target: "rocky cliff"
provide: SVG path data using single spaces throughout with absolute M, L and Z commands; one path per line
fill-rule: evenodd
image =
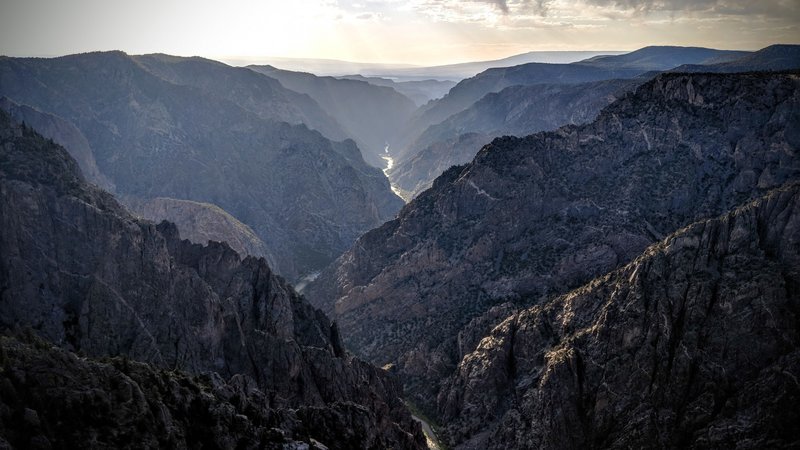
M 485 334 L 497 323 L 479 318 L 494 305 L 509 302 L 524 306 L 563 293 L 632 260 L 648 246 L 675 230 L 701 218 L 716 216 L 800 176 L 800 80 L 797 74 L 663 74 L 605 108 L 594 122 L 519 138 L 499 138 L 481 150 L 470 164 L 449 169 L 402 211 L 398 218 L 366 234 L 304 291 L 315 304 L 336 315 L 346 343 L 358 353 L 379 364 L 394 362 L 419 402 L 429 404 L 439 381 L 450 374 L 467 349 L 457 341 L 464 326 L 474 326 L 473 334 Z
M 353 141 L 334 142 L 304 126 L 266 120 L 269 114 L 281 114 L 288 101 L 277 94 L 286 90 L 276 81 L 246 69 L 238 69 L 209 61 L 179 58 L 175 64 L 155 59 L 149 69 L 139 59 L 117 52 L 74 55 L 52 59 L 0 57 L 0 94 L 68 120 L 87 138 L 100 171 L 116 185 L 118 194 L 146 199 L 163 197 L 216 204 L 253 229 L 277 260 L 275 270 L 291 280 L 320 269 L 346 250 L 359 235 L 393 217 L 403 201 L 392 193 L 383 172 L 365 163 Z
M 214 204 L 159 197 L 147 200 L 130 197 L 120 199 L 135 215 L 157 223 L 165 220 L 175 224 L 181 237 L 196 243 L 205 245 L 210 241 L 225 242 L 242 257 L 252 256 L 265 258 L 270 266 L 275 263 L 275 259 L 270 253 L 266 245 L 255 233 L 251 228 Z
M 465 164 L 471 161 L 479 149 L 496 137 L 507 135 L 522 136 L 541 131 L 553 130 L 566 124 L 581 124 L 593 120 L 601 109 L 647 80 L 638 78 L 631 80 L 607 80 L 589 83 L 567 84 L 546 84 L 508 87 L 497 93 L 488 94 L 465 110 L 436 125 L 430 126 L 411 146 L 422 149 L 407 160 L 399 160 L 388 174 L 394 186 L 410 192 L 413 197 L 430 186 L 434 179 L 450 166 Z
M 565 85 L 615 79 L 625 79 L 637 77 L 651 78 L 661 71 L 692 72 L 734 72 L 795 70 L 800 69 L 799 45 L 773 45 L 755 52 L 730 51 L 693 47 L 657 46 L 647 47 L 621 55 L 602 55 L 569 64 L 545 64 L 535 63 L 490 69 L 462 81 L 444 97 L 421 107 L 407 127 L 404 144 L 394 156 L 397 161 L 407 160 L 433 142 L 421 136 L 458 113 L 467 114 L 474 104 L 488 94 L 499 92 L 508 87 L 544 84 Z M 540 112 L 534 109 L 533 114 L 524 116 L 534 120 Z M 464 128 L 464 131 L 476 132 L 480 129 Z M 557 125 L 570 123 L 565 121 Z
M 465 356 L 439 396 L 447 438 L 455 448 L 494 449 L 521 448 L 560 449 L 585 448 L 793 448 L 800 440 L 800 415 L 794 406 L 800 399 L 800 328 L 800 185 L 793 184 L 717 219 L 695 223 L 654 245 L 628 265 L 563 296 L 509 316 L 481 340 L 475 351 Z
M 18 104 L 6 97 L 1 97 L 0 102 L 0 109 L 4 110 L 16 121 L 25 123 L 47 138 L 51 139 L 69 151 L 78 164 L 82 173 L 88 181 L 108 191 L 115 191 L 115 186 L 99 169 L 95 160 L 93 151 L 87 139 L 72 123 L 57 116 L 43 112 L 29 106 Z
M 165 221 L 158 225 L 135 219 L 108 194 L 84 182 L 75 162 L 62 148 L 0 113 L 0 282 L 0 328 L 28 327 L 45 339 L 65 349 L 91 356 L 123 356 L 162 368 L 194 373 L 215 372 L 226 378 L 239 376 L 262 392 L 272 410 L 295 410 L 304 427 L 317 430 L 312 436 L 332 448 L 419 448 L 424 439 L 400 400 L 401 388 L 382 371 L 345 353 L 336 326 L 304 300 L 266 265 L 264 259 L 242 258 L 226 244 L 212 243 L 205 247 L 179 238 L 176 226 Z M 98 404 L 110 405 L 102 399 L 102 392 L 122 376 L 112 373 L 98 375 Z M 27 393 L 23 378 L 21 398 L 47 399 L 48 391 Z M 72 367 L 77 377 L 96 366 L 89 362 Z M 36 369 L 38 362 L 32 361 L 33 366 L 3 368 L 17 374 Z M 203 395 L 199 413 L 215 401 Z M 235 419 L 247 430 L 249 418 Z M 62 393 L 54 393 L 54 401 L 62 402 Z
M 584 65 L 570 64 L 529 63 L 511 67 L 491 68 L 473 77 L 461 81 L 442 98 L 428 103 L 420 108 L 406 127 L 404 134 L 406 138 L 397 156 L 404 160 L 410 157 L 417 148 L 409 145 L 429 127 L 442 122 L 454 114 L 461 112 L 486 95 L 511 86 L 562 83 L 579 83 L 613 79 L 632 78 L 645 72 L 643 69 L 618 69 L 611 67 L 596 67 Z

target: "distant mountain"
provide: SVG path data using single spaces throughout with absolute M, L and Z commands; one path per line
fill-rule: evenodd
M 236 65 L 270 65 L 284 70 L 306 72 L 324 76 L 344 76 L 355 74 L 370 77 L 386 77 L 398 81 L 418 81 L 428 79 L 455 81 L 470 77 L 489 68 L 496 67 L 507 67 L 532 62 L 555 63 L 571 63 L 599 55 L 611 55 L 625 53 L 617 51 L 533 51 L 494 60 L 461 63 L 437 66 L 423 66 L 408 64 L 396 64 L 366 63 L 327 59 L 270 57 L 257 61 L 229 61 Z
M 408 192 L 412 197 L 429 187 L 435 178 L 451 166 L 469 163 L 484 144 L 488 144 L 493 138 L 505 135 L 523 136 L 540 131 L 552 130 L 566 124 L 580 124 L 593 120 L 600 110 L 646 80 L 638 78 L 630 80 L 611 80 L 574 84 L 547 84 L 508 87 L 497 93 L 488 94 L 465 110 L 452 116 L 439 124 L 430 127 L 414 142 L 413 147 L 423 149 L 412 157 L 395 165 L 388 175 L 395 187 Z
M 710 64 L 736 60 L 752 53 L 745 51 L 720 50 L 698 47 L 660 46 L 649 46 L 632 52 L 619 55 L 597 56 L 579 62 L 575 64 L 597 67 L 621 69 L 637 69 L 645 71 L 661 71 L 671 69 L 684 64 Z
M 453 115 L 463 111 L 487 94 L 497 92 L 507 87 L 519 85 L 552 84 L 556 83 L 569 84 L 615 79 L 633 78 L 643 73 L 642 69 L 618 69 L 572 64 L 558 64 L 531 63 L 507 68 L 493 68 L 458 83 L 447 95 L 420 108 L 405 130 L 406 139 L 402 148 L 398 149 L 396 159 L 405 160 L 421 149 L 411 144 L 430 126 L 440 123 Z
M 266 245 L 251 228 L 214 204 L 160 197 L 144 200 L 131 197 L 125 197 L 120 200 L 135 216 L 158 223 L 165 220 L 174 223 L 178 229 L 182 238 L 205 246 L 210 241 L 225 242 L 243 258 L 247 256 L 264 257 L 270 265 L 275 265 L 275 257 L 271 255 Z
M 283 88 L 278 81 L 244 68 L 234 68 L 204 60 L 161 57 L 130 57 L 120 52 L 81 54 L 53 59 L 0 58 L 0 94 L 70 121 L 87 138 L 100 171 L 115 184 L 118 193 L 145 199 L 163 197 L 215 204 L 252 228 L 276 259 L 276 271 L 292 280 L 320 269 L 344 251 L 361 233 L 392 218 L 403 202 L 391 192 L 388 181 L 381 171 L 366 164 L 353 141 L 333 142 L 305 127 L 264 119 L 297 112 L 290 99 L 294 96 L 316 105 L 310 97 Z
M 364 81 L 377 86 L 383 86 L 392 88 L 409 98 L 418 106 L 423 105 L 429 101 L 440 98 L 446 94 L 457 82 L 446 80 L 437 80 L 433 79 L 414 81 L 394 81 L 388 78 L 374 77 L 365 77 L 361 75 L 346 75 L 338 78 Z
M 308 95 L 320 105 L 324 111 L 341 124 L 344 131 L 357 142 L 366 161 L 376 167 L 385 167 L 385 162 L 382 158 L 386 145 L 393 145 L 398 137 L 398 131 L 409 118 L 417 107 L 411 100 L 390 87 L 378 86 L 363 81 L 328 77 L 319 77 L 309 73 L 285 71 L 269 66 L 248 66 L 248 68 L 277 80 L 287 89 Z
M 712 72 L 725 73 L 755 71 L 766 71 L 795 70 L 800 69 L 800 45 L 773 45 L 757 51 L 750 53 L 736 59 L 704 65 L 688 64 L 677 67 L 672 70 L 678 72 Z
M 228 100 L 249 111 L 254 113 L 263 119 L 305 125 L 309 128 L 318 131 L 331 140 L 344 140 L 350 136 L 336 120 L 324 111 L 317 102 L 307 95 L 285 88 L 274 79 L 255 74 L 245 68 L 231 67 L 216 61 L 197 57 L 187 58 L 161 54 L 130 56 L 137 63 L 143 66 L 151 73 L 174 84 L 196 88 L 212 96 Z
M 439 383 L 452 374 L 459 360 L 479 343 L 468 336 L 487 334 L 505 315 L 500 313 L 483 320 L 493 307 L 510 302 L 514 307 L 528 306 L 555 297 L 633 260 L 648 246 L 691 222 L 720 215 L 785 183 L 800 180 L 800 79 L 797 74 L 662 74 L 604 108 L 592 123 L 534 134 L 524 138 L 501 137 L 484 147 L 470 164 L 450 168 L 391 221 L 365 235 L 303 291 L 314 304 L 333 314 L 350 349 L 380 365 L 391 363 L 403 375 L 411 399 L 434 413 Z
M 368 74 L 390 72 L 400 69 L 412 69 L 418 67 L 412 64 L 378 63 L 368 63 L 319 58 L 267 57 L 255 59 L 232 59 L 227 61 L 231 64 L 239 66 L 260 65 L 267 65 L 290 71 L 313 73 L 320 76 L 344 76 L 350 74 Z
M 435 125 L 462 111 L 487 94 L 497 92 L 509 86 L 519 85 L 580 83 L 613 79 L 633 78 L 653 70 L 666 70 L 683 64 L 698 63 L 706 63 L 732 59 L 747 53 L 690 47 L 655 46 L 620 55 L 602 55 L 569 64 L 552 64 L 532 63 L 513 66 L 492 68 L 460 82 L 444 97 L 421 108 L 406 129 L 404 144 L 395 157 L 398 161 L 406 159 L 424 147 L 411 145 L 429 126 Z
M 800 413 L 793 406 L 800 398 L 800 387 L 793 380 L 800 371 L 800 331 L 797 327 L 800 275 L 800 185 L 774 192 L 724 216 L 690 225 L 651 247 L 626 266 L 565 295 L 509 316 L 484 337 L 473 351 L 463 357 L 455 374 L 445 385 L 439 397 L 447 443 L 456 448 L 506 449 L 515 448 L 561 449 L 566 448 L 793 448 L 800 438 Z
M 647 79 L 654 77 L 658 72 L 650 71 L 630 80 L 613 80 L 582 84 L 567 84 L 520 86 L 509 87 L 498 93 L 488 94 L 461 112 L 453 115 L 440 123 L 432 125 L 408 146 L 408 151 L 397 156 L 393 170 L 389 174 L 395 187 L 405 192 L 406 197 L 410 197 L 427 188 L 437 175 L 451 165 L 468 163 L 479 148 L 468 149 L 457 145 L 459 132 L 479 133 L 484 136 L 482 144 L 488 143 L 492 137 L 507 135 L 523 136 L 534 132 L 554 129 L 561 125 L 581 123 L 592 119 L 600 108 Z M 756 52 L 736 52 L 697 48 L 671 47 L 650 47 L 624 55 L 599 57 L 577 63 L 608 67 L 638 67 L 642 69 L 655 66 L 670 67 L 677 61 L 693 59 L 711 63 L 706 65 L 682 65 L 670 71 L 711 72 L 737 72 L 800 68 L 800 46 L 772 46 Z
M 295 292 L 259 258 L 242 258 L 225 244 L 198 245 L 179 238 L 176 226 L 165 221 L 158 225 L 133 218 L 111 195 L 83 181 L 76 162 L 60 147 L 0 112 L 0 283 L 0 331 L 29 330 L 48 342 L 0 338 L 3 388 L 0 432 L 16 446 L 97 447 L 179 447 L 182 441 L 191 447 L 225 441 L 225 447 L 258 448 L 262 445 L 318 440 L 329 448 L 424 448 L 422 433 L 401 402 L 399 386 L 381 370 L 355 359 L 344 351 L 336 326 Z M 110 363 L 78 357 L 54 348 L 52 344 L 90 358 L 119 357 Z M 182 372 L 205 376 L 195 379 Z
M 620 51 L 533 51 L 494 60 L 460 63 L 439 66 L 399 68 L 389 70 L 381 69 L 359 72 L 363 75 L 387 76 L 401 80 L 417 80 L 427 78 L 432 78 L 441 80 L 458 81 L 472 77 L 491 68 L 497 68 L 510 67 L 530 63 L 567 64 L 602 55 L 615 55 L 625 53 Z

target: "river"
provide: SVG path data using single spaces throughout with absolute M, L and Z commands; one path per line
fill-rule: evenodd
M 438 440 L 434 431 L 430 424 L 423 419 L 417 416 L 412 414 L 412 418 L 416 421 L 420 423 L 424 434 L 426 438 L 427 445 L 430 450 L 442 450 L 442 448 L 438 441 Z
M 383 168 L 383 172 L 389 179 L 390 183 L 390 187 L 393 192 L 407 202 L 406 198 L 403 194 L 401 189 L 400 189 L 394 185 L 389 177 L 389 173 L 394 166 L 394 160 L 389 151 L 389 146 L 387 143 L 384 149 L 384 154 L 380 157 L 386 162 L 386 167 Z

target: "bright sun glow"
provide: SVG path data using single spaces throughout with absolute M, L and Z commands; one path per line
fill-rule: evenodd
M 794 1 L 705 0 L 694 2 L 679 0 L 490 0 L 478 1 L 448 0 L 373 1 L 301 0 L 282 1 L 232 0 L 225 2 L 198 0 L 120 2 L 103 0 L 82 0 L 54 2 L 47 0 L 3 0 L 0 21 L 0 53 L 11 55 L 38 55 L 47 56 L 95 50 L 121 49 L 130 53 L 164 52 L 180 55 L 198 55 L 227 59 L 255 60 L 265 56 L 326 58 L 376 62 L 437 64 L 497 58 L 532 50 L 631 50 L 646 45 L 700 45 L 718 48 L 756 49 L 775 42 L 800 43 L 800 5 Z

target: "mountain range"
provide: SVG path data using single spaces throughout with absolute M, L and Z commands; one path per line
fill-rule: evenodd
M 408 395 L 431 414 L 437 414 L 434 398 L 446 394 L 441 383 L 452 375 L 458 364 L 512 310 L 536 304 L 576 288 L 637 258 L 647 247 L 688 224 L 722 214 L 800 177 L 798 79 L 798 74 L 662 74 L 606 107 L 593 122 L 519 138 L 501 137 L 484 147 L 470 164 L 450 168 L 399 213 L 399 217 L 362 236 L 351 248 L 304 290 L 310 301 L 332 315 L 341 327 L 345 345 L 378 365 L 392 364 L 405 381 Z
M 532 62 L 551 63 L 570 63 L 601 55 L 613 55 L 627 53 L 620 51 L 533 51 L 494 60 L 478 61 L 431 66 L 423 66 L 411 64 L 377 63 L 367 63 L 327 59 L 274 57 L 264 59 L 254 65 L 269 65 L 291 71 L 308 72 L 325 76 L 347 76 L 353 74 L 358 74 L 369 77 L 382 77 L 400 81 L 418 81 L 428 79 L 444 81 L 458 81 L 494 67 L 508 67 Z M 233 60 L 232 65 L 250 65 L 254 62 Z
M 417 122 L 406 137 L 410 142 L 403 150 L 395 153 L 395 165 L 388 174 L 395 188 L 408 200 L 431 185 L 436 176 L 452 165 L 464 164 L 472 160 L 478 149 L 496 137 L 507 135 L 522 136 L 541 131 L 552 130 L 564 124 L 579 124 L 592 120 L 602 108 L 620 96 L 662 71 L 693 72 L 739 72 L 773 70 L 788 70 L 800 68 L 799 46 L 774 45 L 755 52 L 722 51 L 695 47 L 647 47 L 624 55 L 614 56 L 600 56 L 569 65 L 610 70 L 634 70 L 642 73 L 634 78 L 612 79 L 593 82 L 575 83 L 573 79 L 551 79 L 545 83 L 540 81 L 550 73 L 564 68 L 535 65 L 512 68 L 517 72 L 527 73 L 525 77 L 515 76 L 518 84 L 504 88 L 498 92 L 476 93 L 484 96 L 465 109 L 425 128 L 425 122 Z M 504 73 L 504 69 L 495 69 L 497 74 L 490 76 L 506 82 L 513 77 Z M 421 108 L 415 120 L 422 120 L 426 114 L 418 115 L 426 108 Z M 458 142 L 469 142 L 469 146 L 459 145 Z M 436 109 L 435 102 L 426 106 Z M 592 75 L 603 77 L 602 71 Z M 481 134 L 481 139 L 476 139 L 475 133 Z M 466 139 L 458 136 L 467 132 Z M 489 75 L 479 74 L 477 79 Z
M 365 163 L 357 146 L 350 140 L 334 142 L 303 124 L 293 125 L 287 122 L 309 121 L 335 135 L 338 125 L 310 97 L 284 88 L 278 81 L 244 68 L 235 68 L 204 59 L 167 57 L 162 55 L 132 57 L 120 52 L 75 55 L 53 59 L 0 58 L 0 93 L 19 103 L 58 117 L 74 125 L 86 139 L 99 171 L 114 184 L 118 194 L 145 199 L 160 197 L 214 204 L 251 228 L 275 258 L 277 272 L 292 280 L 319 269 L 342 253 L 360 234 L 392 217 L 403 203 L 394 195 L 381 171 Z

